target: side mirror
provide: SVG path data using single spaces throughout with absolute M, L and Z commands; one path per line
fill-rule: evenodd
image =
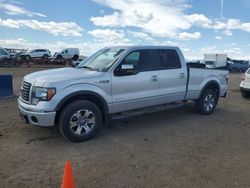
M 134 68 L 135 67 L 131 64 L 123 64 L 121 67 L 122 70 L 133 70 Z
M 115 75 L 117 76 L 121 76 L 132 75 L 134 74 L 134 66 L 131 64 L 123 64 L 122 66 L 115 71 Z

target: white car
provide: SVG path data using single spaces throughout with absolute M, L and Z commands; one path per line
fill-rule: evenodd
M 242 96 L 242 97 L 247 98 L 249 98 L 250 96 L 250 68 L 249 68 L 242 77 L 242 80 L 240 84 L 240 89 Z
M 58 59 L 70 59 L 77 60 L 79 57 L 79 49 L 77 48 L 67 48 L 60 51 L 61 52 L 57 52 L 52 56 Z
M 51 52 L 47 49 L 33 49 L 35 50 L 31 50 L 25 53 L 26 60 L 27 59 L 36 58 L 40 58 L 49 59 L 47 58 L 51 57 Z

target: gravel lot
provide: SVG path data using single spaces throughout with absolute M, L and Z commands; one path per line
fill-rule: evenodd
M 60 136 L 58 132 L 52 128 L 42 128 L 24 124 L 19 117 L 17 105 L 17 97 L 13 98 L 0 100 L 0 183 L 0 187 L 60 187 L 64 164 L 68 159 L 72 161 L 76 187 L 192 187 L 250 187 L 250 100 L 242 98 L 238 89 L 241 78 L 241 74 L 231 74 L 229 94 L 227 98 L 221 98 L 216 110 L 212 115 L 208 116 L 197 115 L 190 103 L 181 108 L 177 108 L 134 117 L 127 119 L 114 121 L 113 126 L 109 128 L 103 128 L 95 138 L 83 143 L 70 143 Z M 46 68 L 23 68 L 0 68 L 0 74 L 9 73 L 13 75 L 14 93 L 18 96 L 21 82 L 23 75 Z

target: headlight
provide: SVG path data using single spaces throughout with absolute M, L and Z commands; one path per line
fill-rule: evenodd
M 39 101 L 47 101 L 51 100 L 51 98 L 55 95 L 56 91 L 56 89 L 54 88 L 49 88 L 37 87 L 33 87 L 32 90 L 32 96 L 31 100 L 32 104 L 36 105 Z

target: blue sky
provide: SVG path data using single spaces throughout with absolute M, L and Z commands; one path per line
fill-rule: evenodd
M 66 1 L 52 0 L 25 0 L 21 1 L 15 0 L 0 0 L 0 46 L 4 47 L 21 48 L 47 48 L 54 52 L 63 48 L 70 47 L 78 47 L 83 55 L 89 55 L 99 49 L 106 46 L 121 45 L 171 45 L 178 46 L 183 50 L 184 54 L 187 59 L 202 59 L 204 53 L 227 53 L 230 57 L 238 59 L 250 59 L 250 0 L 153 0 L 83 0 Z

